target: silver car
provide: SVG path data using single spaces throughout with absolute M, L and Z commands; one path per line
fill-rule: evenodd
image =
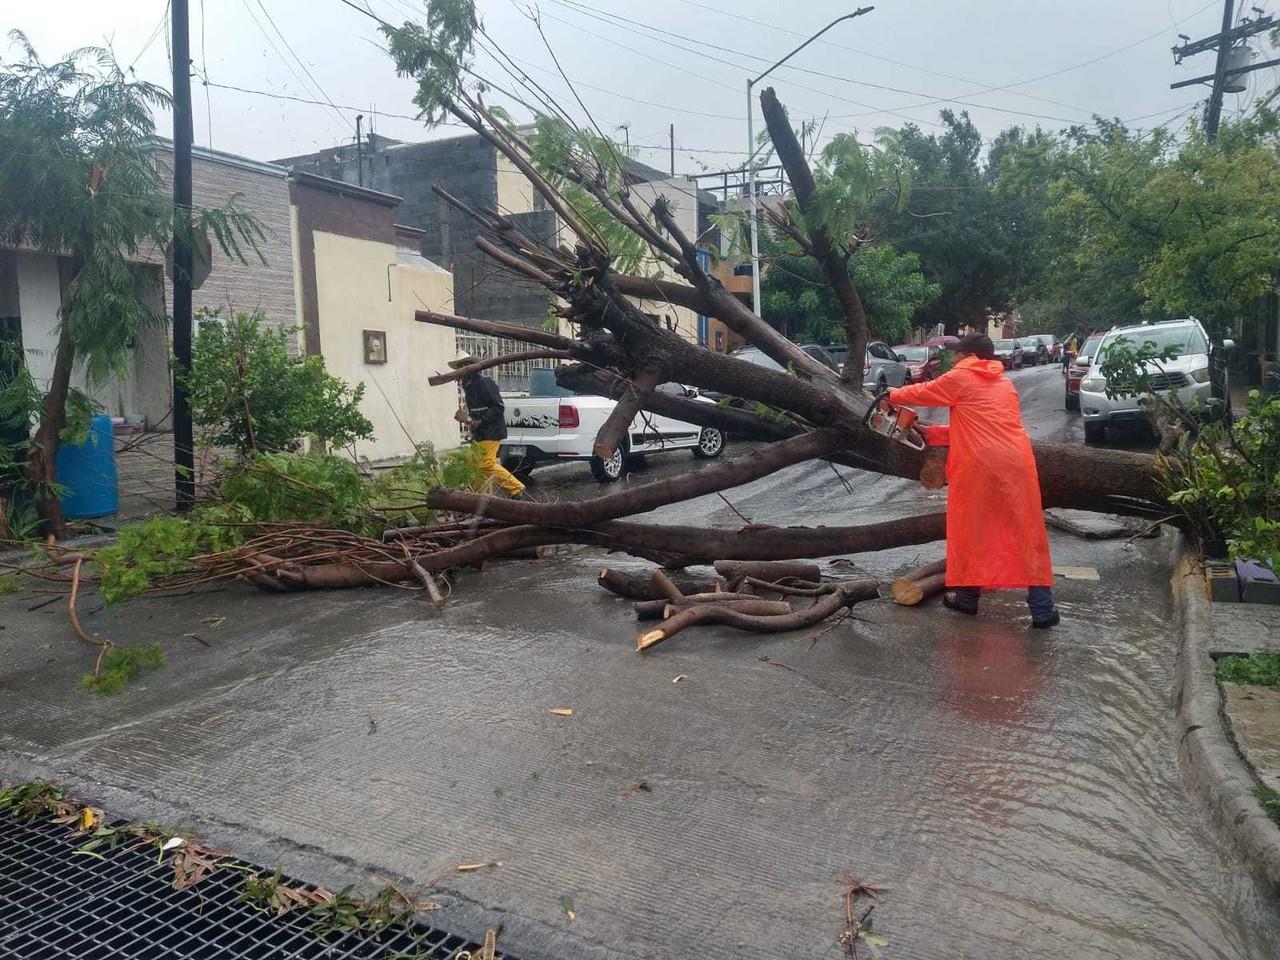
M 904 385 L 909 375 L 908 367 L 886 343 L 875 341 L 868 344 L 864 363 L 863 378 L 863 387 L 869 391 L 875 392 L 891 387 L 900 387 Z
M 1152 342 L 1158 352 L 1171 347 L 1175 353 L 1173 359 L 1148 365 L 1151 387 L 1157 393 L 1172 397 L 1189 409 L 1210 410 L 1213 391 L 1210 370 L 1210 341 L 1200 322 L 1195 317 L 1171 321 L 1115 327 L 1106 334 L 1099 345 L 1094 362 L 1087 370 L 1080 386 L 1080 410 L 1083 417 L 1086 442 L 1103 442 L 1107 425 L 1148 420 L 1148 397 L 1132 394 L 1107 397 L 1107 380 L 1102 371 L 1109 348 L 1123 339 L 1135 347 Z M 1224 341 L 1224 349 L 1231 349 L 1232 341 Z

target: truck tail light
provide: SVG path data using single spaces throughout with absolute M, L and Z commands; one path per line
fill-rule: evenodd
M 574 406 L 562 403 L 559 407 L 558 416 L 560 428 L 577 428 L 580 424 L 579 414 L 578 409 Z
M 869 363 L 864 363 L 864 377 L 869 375 L 871 368 Z

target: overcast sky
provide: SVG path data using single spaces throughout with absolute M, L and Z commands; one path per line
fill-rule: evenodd
M 966 109 L 987 138 L 1013 123 L 1059 128 L 1100 113 L 1145 129 L 1169 121 L 1177 128 L 1205 90 L 1196 86 L 1171 92 L 1169 82 L 1212 71 L 1211 52 L 1174 67 L 1170 51 L 1180 32 L 1197 39 L 1219 28 L 1222 0 L 877 0 L 874 12 L 839 25 L 770 78 L 794 117 L 826 115 L 826 134 L 913 122 L 934 130 L 940 108 Z M 537 0 L 548 41 L 598 125 L 641 148 L 639 158 L 665 168 L 669 123 L 675 125 L 677 171 L 693 173 L 741 165 L 745 143 L 745 81 L 854 4 L 836 0 Z M 191 0 L 196 143 L 262 160 L 297 154 L 351 140 L 358 112 L 382 134 L 404 140 L 439 136 L 412 119 L 412 84 L 395 76 L 373 20 L 336 0 Z M 166 0 L 48 0 L 9 7 L 8 25 L 25 31 L 46 60 L 82 45 L 107 43 L 139 76 L 170 87 Z M 537 31 L 512 0 L 477 0 L 486 27 L 497 43 L 568 106 L 572 99 Z M 423 9 L 417 0 L 367 0 L 377 15 L 398 24 Z M 1226 97 L 1229 112 L 1280 82 L 1272 69 L 1252 73 L 1249 93 Z M 481 54 L 478 69 L 499 75 L 491 60 Z M 334 107 L 295 102 L 280 96 L 329 101 Z M 168 136 L 171 120 L 163 116 L 160 128 Z

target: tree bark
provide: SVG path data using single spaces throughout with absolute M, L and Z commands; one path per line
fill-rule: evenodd
M 44 396 L 40 423 L 28 449 L 26 473 L 33 490 L 38 514 L 44 522 L 44 533 L 60 539 L 65 535 L 66 522 L 57 488 L 56 455 L 60 441 L 60 435 L 66 424 L 66 407 L 74 364 L 75 352 L 69 329 L 68 317 L 64 316 L 60 329 L 56 350 L 54 367 L 48 390 Z

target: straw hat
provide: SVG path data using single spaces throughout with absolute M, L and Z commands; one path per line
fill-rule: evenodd
M 456 359 L 449 361 L 447 365 L 454 370 L 479 362 L 477 358 L 469 354 L 464 354 Z

